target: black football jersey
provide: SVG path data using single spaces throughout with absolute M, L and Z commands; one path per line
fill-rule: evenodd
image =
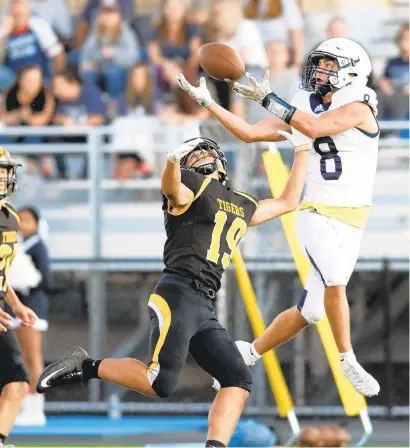
M 196 279 L 216 291 L 220 288 L 222 274 L 229 264 L 232 253 L 245 233 L 248 225 L 258 205 L 258 201 L 248 194 L 229 189 L 216 180 L 192 171 L 181 170 L 182 182 L 195 193 L 192 201 L 183 208 L 174 213 L 165 196 L 163 205 L 165 225 L 167 237 L 164 249 L 164 263 L 166 267 L 164 272 L 176 273 L 192 279 Z
M 16 254 L 17 246 L 17 232 L 19 228 L 19 218 L 15 209 L 10 205 L 4 202 L 0 207 L 0 297 L 4 296 L 4 295 L 7 290 L 7 278 L 11 263 Z

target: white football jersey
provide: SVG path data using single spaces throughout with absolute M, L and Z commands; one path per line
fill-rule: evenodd
M 339 134 L 316 138 L 313 142 L 312 149 L 310 153 L 306 189 L 304 201 L 320 203 L 333 206 L 350 207 L 370 206 L 372 201 L 372 194 L 377 165 L 378 153 L 379 132 L 372 134 L 356 127 Z M 375 116 L 377 115 L 377 100 L 376 93 L 371 89 L 365 86 L 352 84 L 341 89 L 334 94 L 330 104 L 322 104 L 320 95 L 302 90 L 294 96 L 291 104 L 301 110 L 317 117 L 322 114 L 353 102 L 366 102 L 372 109 Z M 301 134 L 296 129 L 292 128 L 292 133 Z

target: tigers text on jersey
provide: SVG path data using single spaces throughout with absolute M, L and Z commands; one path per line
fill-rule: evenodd
M 378 153 L 379 131 L 372 134 L 358 128 L 353 128 L 339 134 L 320 137 L 313 140 L 312 149 L 310 153 L 307 180 L 307 184 L 304 202 L 325 204 L 329 206 L 346 207 L 355 207 L 370 206 L 372 202 L 372 194 L 377 165 Z M 317 116 L 353 102 L 365 102 L 370 106 L 375 116 L 377 115 L 377 102 L 376 93 L 371 89 L 365 86 L 352 84 L 336 92 L 332 98 L 332 102 L 324 105 L 320 96 L 314 93 L 302 91 L 295 95 L 291 104 L 304 112 Z M 297 130 L 292 128 L 293 134 L 298 134 Z
M 16 210 L 10 205 L 3 202 L 0 206 L 0 239 L 1 237 L 0 246 L 0 297 L 4 296 L 4 295 L 7 290 L 7 278 L 11 263 L 16 254 L 17 246 L 17 232 L 19 228 L 19 220 Z
M 182 183 L 194 192 L 193 200 L 175 214 L 164 196 L 163 208 L 167 238 L 164 249 L 164 263 L 166 267 L 164 272 L 176 273 L 186 277 L 198 280 L 216 291 L 220 288 L 221 280 L 224 270 L 228 267 L 232 253 L 245 233 L 248 225 L 258 205 L 257 200 L 247 194 L 231 190 L 224 186 L 219 181 L 188 170 L 181 170 Z

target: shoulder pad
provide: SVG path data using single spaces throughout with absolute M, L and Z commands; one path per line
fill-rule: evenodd
M 309 98 L 312 93 L 313 92 L 308 92 L 303 90 L 299 90 L 301 91 L 296 92 L 292 99 L 290 103 L 292 106 L 299 107 L 307 101 L 309 101 Z
M 350 103 L 355 102 L 363 102 L 369 105 L 372 109 L 374 114 L 377 115 L 377 103 L 378 105 L 377 95 L 375 91 L 366 86 L 361 85 L 353 83 L 339 90 L 333 95 L 332 102 L 332 109 L 335 109 Z

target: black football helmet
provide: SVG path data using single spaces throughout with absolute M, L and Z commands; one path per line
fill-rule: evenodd
M 224 153 L 216 142 L 208 138 L 202 138 L 198 139 L 197 137 L 188 140 L 183 143 L 187 143 L 193 140 L 199 140 L 198 144 L 187 154 L 180 160 L 180 164 L 181 168 L 191 170 L 199 173 L 203 175 L 208 175 L 218 171 L 220 176 L 219 178 L 221 183 L 224 183 L 227 179 L 227 161 Z M 190 155 L 199 150 L 207 151 L 208 155 L 198 155 L 197 158 L 192 161 L 188 167 L 187 162 Z M 193 165 L 200 160 L 212 156 L 215 160 L 211 162 L 206 162 L 200 165 L 194 167 Z

